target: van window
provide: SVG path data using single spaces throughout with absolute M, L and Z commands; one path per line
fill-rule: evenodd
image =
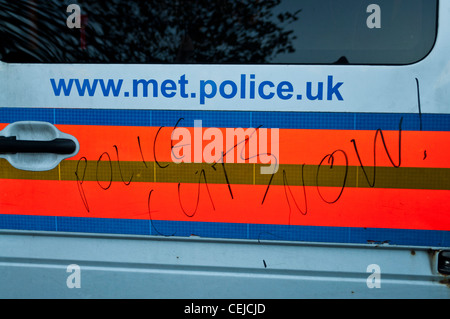
M 437 29 L 437 0 L 202 0 L 133 0 L 129 1 L 111 0 L 81 0 L 77 2 L 54 0 L 24 0 L 18 1 L 0 0 L 0 59 L 5 62 L 42 63 L 206 63 L 259 64 L 263 63 L 306 64 L 407 64 L 419 61 L 429 53 L 435 41 Z

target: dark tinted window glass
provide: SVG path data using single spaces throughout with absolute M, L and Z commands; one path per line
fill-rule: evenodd
M 416 62 L 427 55 L 435 42 L 437 19 L 437 0 L 169 0 L 165 1 L 151 0 L 85 0 L 81 1 L 33 0 L 0 0 L 0 60 L 8 62 L 80 63 L 295 63 L 327 64 L 336 63 L 365 64 L 406 64 Z M 73 8 L 67 8 L 71 3 L 79 6 L 80 12 Z

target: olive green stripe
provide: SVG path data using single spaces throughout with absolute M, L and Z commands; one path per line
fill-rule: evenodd
M 277 173 L 273 175 L 262 175 L 259 168 L 268 166 L 261 164 L 217 164 L 213 165 L 205 163 L 161 163 L 149 162 L 122 162 L 101 160 L 101 162 L 93 161 L 82 161 L 66 160 L 53 170 L 42 172 L 31 172 L 14 169 L 6 160 L 0 159 L 0 179 L 60 180 L 76 180 L 78 173 L 78 178 L 87 181 L 97 181 L 106 186 L 110 181 L 117 182 L 153 182 L 182 183 L 197 183 L 200 179 L 203 183 L 205 178 L 210 183 L 227 184 L 227 177 L 230 184 L 245 184 L 268 185 L 282 185 L 286 183 L 291 186 L 303 185 L 308 186 L 323 186 L 342 187 L 346 173 L 345 187 L 369 187 L 373 183 L 374 167 L 364 167 L 369 180 L 368 182 L 360 166 L 335 166 L 331 169 L 327 166 L 307 165 L 295 165 L 281 164 Z M 427 189 L 450 190 L 450 169 L 446 168 L 382 167 L 376 167 L 376 179 L 374 187 L 379 188 Z

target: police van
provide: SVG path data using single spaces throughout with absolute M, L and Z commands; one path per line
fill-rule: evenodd
M 5 298 L 240 298 L 244 299 L 313 298 L 450 298 L 450 239 L 450 2 L 446 0 L 268 0 L 80 1 L 0 0 L 0 297 Z M 233 304 L 224 310 L 238 315 L 268 308 L 261 304 Z M 197 306 L 186 303 L 185 313 L 217 310 Z

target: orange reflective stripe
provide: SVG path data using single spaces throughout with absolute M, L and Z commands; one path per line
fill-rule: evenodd
M 383 135 L 386 145 L 385 149 L 380 134 L 375 141 L 375 131 L 341 130 L 315 130 L 279 129 L 279 163 L 288 164 L 297 164 L 318 165 L 324 156 L 338 149 L 346 151 L 350 167 L 360 165 L 352 140 L 354 140 L 363 165 L 374 166 L 374 145 L 376 145 L 376 166 L 393 166 L 387 155 L 386 149 L 396 164 L 399 156 L 399 131 L 383 131 Z M 57 125 L 60 130 L 76 137 L 80 143 L 80 151 L 76 158 L 85 157 L 89 160 L 98 160 L 103 152 L 108 152 L 114 161 L 116 152 L 113 146 L 117 146 L 121 161 L 154 161 L 154 155 L 153 148 L 155 147 L 157 161 L 164 162 L 171 162 L 171 138 L 173 127 L 164 127 L 160 131 L 158 127 L 90 126 L 68 125 Z M 433 167 L 450 168 L 450 147 L 450 132 L 422 131 L 401 131 L 401 167 Z M 193 139 L 194 133 L 193 128 L 188 128 Z M 222 134 L 226 136 L 225 129 L 221 127 Z M 203 141 L 204 148 L 210 141 Z M 176 145 L 178 141 L 173 141 L 172 145 Z M 224 144 L 223 152 L 227 151 Z M 240 144 L 236 152 L 240 151 Z
M 228 176 L 221 171 L 222 165 L 208 166 L 204 172 L 201 165 L 181 166 L 172 162 L 171 149 L 172 127 L 146 127 L 58 125 L 59 130 L 77 137 L 81 151 L 73 158 L 64 162 L 54 171 L 45 173 L 16 171 L 2 160 L 3 173 L 0 188 L 0 211 L 5 214 L 142 219 L 292 225 L 443 230 L 450 230 L 450 217 L 447 213 L 450 202 L 450 185 L 448 181 L 450 132 L 412 131 L 376 131 L 279 129 L 279 162 L 282 166 L 276 175 L 260 175 L 259 166 L 248 163 L 227 166 Z M 373 185 L 374 164 L 377 168 L 377 183 Z M 170 167 L 165 170 L 159 167 L 156 161 L 164 166 L 170 162 Z M 194 140 L 194 128 L 187 128 Z M 221 127 L 222 136 L 226 136 L 226 129 Z M 239 146 L 235 152 L 235 161 L 240 151 Z M 221 150 L 226 152 L 226 141 Z M 300 177 L 304 167 L 305 178 Z M 203 148 L 209 142 L 202 141 Z M 330 170 L 331 163 L 336 170 Z M 297 166 L 287 167 L 290 163 Z
M 132 183 L 128 186 L 121 182 L 114 182 L 105 190 L 99 186 L 97 182 L 83 182 L 82 187 L 86 202 L 82 201 L 79 184 L 75 181 L 37 181 L 3 180 L 0 198 L 2 214 L 9 214 L 140 219 L 263 224 L 383 228 L 441 230 L 450 230 L 450 216 L 445 214 L 450 206 L 450 190 L 430 190 L 345 188 L 340 198 L 334 204 L 328 204 L 339 196 L 340 188 L 320 187 L 305 187 L 299 186 L 287 188 L 282 185 L 271 185 L 263 204 L 264 195 L 267 189 L 267 185 L 232 185 L 233 199 L 226 184 L 208 184 L 207 188 L 205 182 L 180 184 L 174 183 Z

